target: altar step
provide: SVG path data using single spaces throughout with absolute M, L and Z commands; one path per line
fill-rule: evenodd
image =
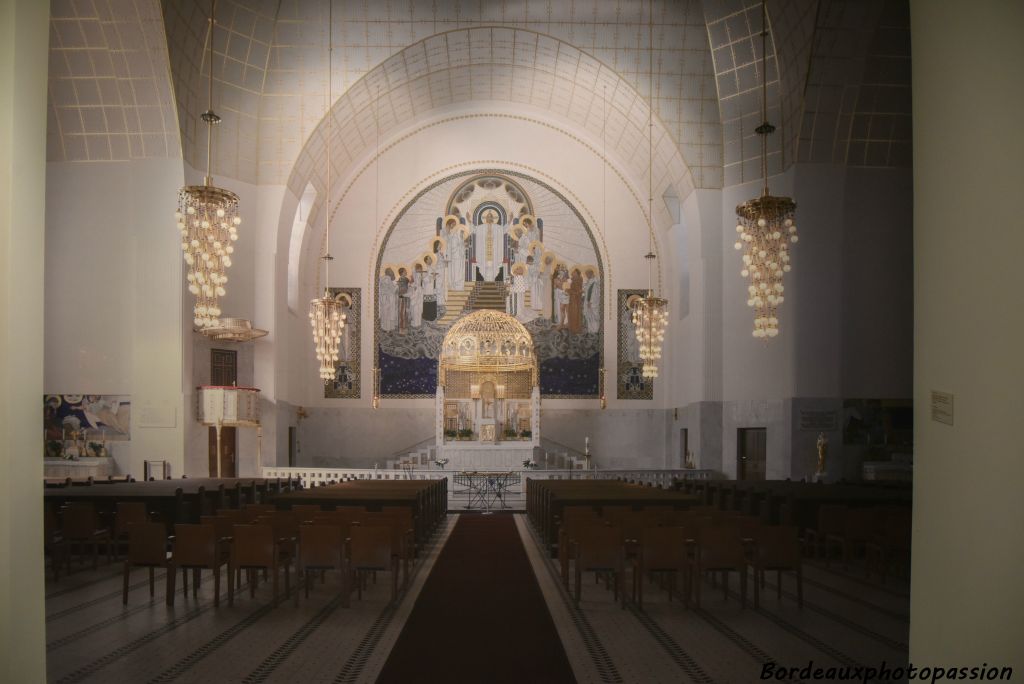
M 506 288 L 504 283 L 483 281 L 476 282 L 467 302 L 467 308 L 471 310 L 477 310 L 488 309 L 502 311 L 506 311 Z
M 446 292 L 445 315 L 437 321 L 441 325 L 446 326 L 450 325 L 456 320 L 464 314 L 471 291 L 471 287 L 461 290 L 449 290 Z

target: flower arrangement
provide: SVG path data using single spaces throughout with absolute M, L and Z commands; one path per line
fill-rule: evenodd
M 449 458 L 443 457 L 435 459 L 434 463 L 438 468 L 442 469 L 446 466 L 449 461 Z
M 523 467 L 527 469 L 533 469 L 537 468 L 537 464 L 531 459 L 525 459 L 522 463 Z

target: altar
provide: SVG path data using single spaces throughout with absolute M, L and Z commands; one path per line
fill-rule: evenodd
M 502 311 L 482 309 L 465 315 L 448 330 L 441 347 L 436 398 L 436 439 L 438 455 L 449 469 L 468 470 L 518 469 L 533 458 L 534 447 L 540 445 L 540 394 L 537 363 L 531 335 L 516 318 Z

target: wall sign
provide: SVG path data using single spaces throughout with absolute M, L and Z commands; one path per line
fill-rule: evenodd
M 838 430 L 838 411 L 832 410 L 815 410 L 801 409 L 799 412 L 799 430 L 804 431 L 818 432 L 821 431 L 833 431 Z
M 933 390 L 931 392 L 931 420 L 953 426 L 954 422 L 954 397 L 952 393 Z

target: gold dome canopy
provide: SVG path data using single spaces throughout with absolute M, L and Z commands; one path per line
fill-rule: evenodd
M 537 361 L 530 332 L 515 318 L 501 311 L 485 309 L 473 312 L 456 321 L 448 331 L 442 343 L 439 362 L 439 383 L 445 390 L 445 396 L 449 398 L 478 398 L 482 388 L 492 384 L 497 397 L 501 399 L 529 399 L 538 382 Z
M 441 348 L 440 361 L 441 370 L 484 371 L 536 371 L 536 358 L 530 333 L 515 317 L 500 311 L 484 309 L 473 312 L 456 321 L 446 334 Z

